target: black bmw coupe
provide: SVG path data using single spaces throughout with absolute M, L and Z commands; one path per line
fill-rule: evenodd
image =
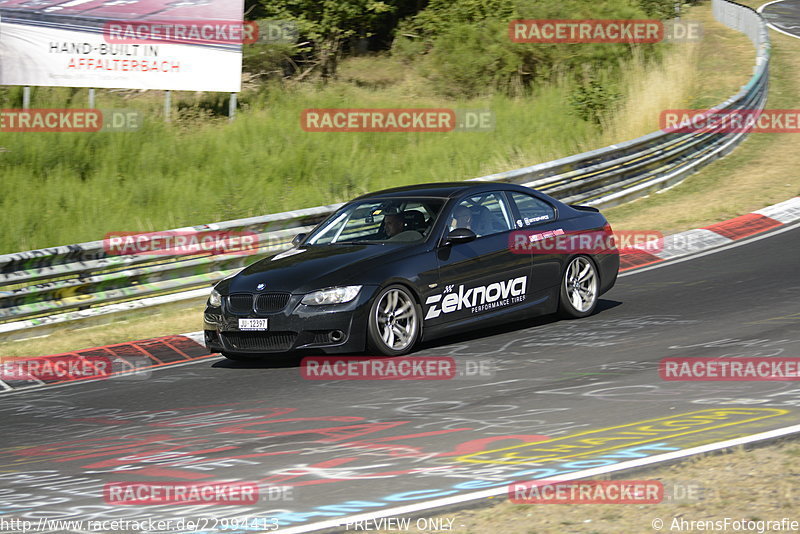
M 592 314 L 599 297 L 615 284 L 619 267 L 619 254 L 613 242 L 601 248 L 565 245 L 563 238 L 611 236 L 610 226 L 596 208 L 566 204 L 525 186 L 486 182 L 451 182 L 423 184 L 385 190 L 358 197 L 337 210 L 308 234 L 296 235 L 292 248 L 256 262 L 218 284 L 212 289 L 204 314 L 205 341 L 208 349 L 233 359 L 312 348 L 328 353 L 354 353 L 366 350 L 380 355 L 400 355 L 409 352 L 418 341 L 516 319 L 554 313 L 576 318 Z

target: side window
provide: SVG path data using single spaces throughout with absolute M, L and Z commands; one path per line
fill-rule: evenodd
M 473 231 L 479 237 L 511 230 L 511 216 L 503 195 L 495 192 L 474 195 L 459 202 L 452 212 L 449 225 L 450 230 L 457 228 L 467 228 Z
M 519 219 L 515 220 L 515 227 L 520 228 L 525 227 L 555 219 L 555 210 L 551 205 L 544 201 L 532 196 L 523 193 L 511 192 L 510 194 L 517 208 L 520 215 Z

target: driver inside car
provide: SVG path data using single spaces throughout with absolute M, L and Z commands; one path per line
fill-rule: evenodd
M 384 218 L 384 228 L 386 235 L 390 238 L 402 232 L 404 227 L 404 221 L 402 213 L 388 213 Z
M 470 210 L 467 206 L 460 204 L 454 209 L 453 216 L 450 226 L 450 230 L 458 228 L 464 228 L 472 230 L 472 214 Z

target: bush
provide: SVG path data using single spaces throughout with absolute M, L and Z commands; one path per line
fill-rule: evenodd
M 393 41 L 391 50 L 392 56 L 407 64 L 412 63 L 428 52 L 430 48 L 425 42 L 413 35 L 408 34 L 404 34 L 399 36 Z
M 279 79 L 293 74 L 295 70 L 291 55 L 296 52 L 291 44 L 269 44 L 257 43 L 243 46 L 242 65 L 242 70 L 250 75 L 256 80 Z
M 523 62 L 521 56 L 513 51 L 502 39 L 498 30 L 501 23 L 492 20 L 491 23 L 481 26 L 464 23 L 452 26 L 438 37 L 422 68 L 423 75 L 432 80 L 435 90 L 440 94 L 447 96 L 469 98 L 498 91 L 509 94 L 521 86 L 520 74 Z
M 528 92 L 534 84 L 553 80 L 555 73 L 572 72 L 585 68 L 595 70 L 618 67 L 620 61 L 631 57 L 634 47 L 639 47 L 647 57 L 657 54 L 657 45 L 540 43 L 513 43 L 508 34 L 509 22 L 515 19 L 634 19 L 647 17 L 643 9 L 624 0 L 610 0 L 601 5 L 584 0 L 540 0 L 534 3 L 518 0 L 463 0 L 454 2 L 432 0 L 425 10 L 400 24 L 392 50 L 394 55 L 404 61 L 411 62 L 422 56 L 419 66 L 421 73 L 432 81 L 436 90 L 442 95 L 467 98 L 493 92 L 514 96 Z M 588 93 L 578 98 L 597 100 L 597 95 L 592 96 Z M 587 86 L 587 91 L 598 91 Z
M 669 19 L 673 18 L 680 13 L 680 8 L 677 14 L 676 11 L 676 2 L 673 0 L 638 0 L 638 4 L 647 15 L 649 17 L 653 17 L 661 19 Z
M 569 96 L 569 102 L 575 114 L 582 119 L 600 125 L 605 114 L 618 102 L 622 95 L 619 91 L 610 87 L 608 83 L 602 83 L 595 79 L 591 79 L 584 83 L 576 86 Z

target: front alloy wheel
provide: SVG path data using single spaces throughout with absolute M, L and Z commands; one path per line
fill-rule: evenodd
M 559 312 L 563 317 L 572 318 L 580 318 L 590 315 L 596 306 L 598 298 L 598 277 L 595 265 L 592 260 L 585 256 L 577 256 L 570 261 L 566 269 L 562 280 L 560 293 Z
M 382 290 L 374 300 L 370 310 L 368 329 L 368 341 L 369 349 L 383 355 L 401 355 L 410 351 L 418 338 L 420 329 L 420 310 L 413 297 L 405 287 L 398 285 L 393 285 Z

